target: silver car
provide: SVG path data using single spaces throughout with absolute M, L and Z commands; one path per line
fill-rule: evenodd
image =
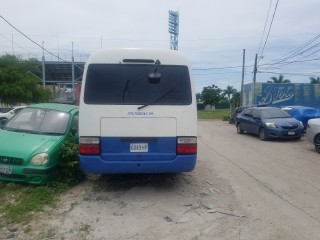
M 314 119 L 310 119 L 308 122 L 306 130 L 306 135 L 305 135 L 309 142 L 313 143 L 315 147 L 315 149 L 319 154 L 320 152 L 320 118 L 316 118 Z
M 12 118 L 13 116 L 27 106 L 15 106 L 17 107 L 7 108 L 3 108 L 2 107 L 3 111 L 0 111 L 0 121 L 6 120 L 4 121 L 6 121 Z

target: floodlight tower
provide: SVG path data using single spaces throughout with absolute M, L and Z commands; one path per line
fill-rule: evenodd
M 170 49 L 174 50 L 178 50 L 178 44 L 179 26 L 179 13 L 180 12 L 176 11 L 169 10 L 169 24 L 170 42 Z

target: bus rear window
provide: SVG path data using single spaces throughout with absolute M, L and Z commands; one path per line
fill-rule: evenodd
M 87 104 L 103 104 L 126 105 L 142 105 L 146 104 L 155 105 L 190 105 L 192 101 L 191 87 L 189 73 L 187 66 L 159 65 L 156 71 L 161 74 L 161 79 L 159 83 L 150 83 L 147 76 L 155 70 L 155 65 L 145 64 L 90 64 L 88 67 L 84 92 L 84 102 Z

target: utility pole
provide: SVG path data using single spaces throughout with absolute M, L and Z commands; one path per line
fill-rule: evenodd
M 45 74 L 45 63 L 44 48 L 44 42 L 42 42 L 42 48 L 43 52 L 42 59 L 42 77 L 43 87 L 45 90 L 45 83 L 46 79 Z
M 14 48 L 14 44 L 13 33 L 12 36 L 12 49 L 13 55 L 15 55 Z
M 74 60 L 73 45 L 73 41 L 72 44 L 72 99 L 74 104 L 75 102 L 75 80 L 74 65 Z
M 252 100 L 253 106 L 256 102 L 256 82 L 257 66 L 257 55 L 259 54 L 256 54 L 255 57 L 254 71 L 253 82 L 253 89 L 252 94 L 253 92 L 252 96 L 253 94 L 252 98 L 253 98 Z
M 243 62 L 242 71 L 242 75 L 241 90 L 241 95 L 240 102 L 240 106 L 243 106 L 243 90 L 244 80 L 245 64 L 245 54 L 246 50 L 244 48 L 243 51 Z

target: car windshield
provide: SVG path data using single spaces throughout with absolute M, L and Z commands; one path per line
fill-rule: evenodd
M 276 108 L 265 108 L 267 109 L 262 109 L 260 110 L 261 114 L 263 117 L 264 118 L 290 118 L 291 116 L 286 112 L 280 109 Z
M 14 108 L 0 108 L 0 113 L 6 113 L 12 110 Z
M 46 109 L 30 108 L 25 108 L 19 112 L 16 116 L 7 123 L 3 129 L 5 130 L 23 132 L 27 132 L 39 134 L 56 134 L 58 135 L 63 134 L 66 132 L 69 122 L 70 118 L 70 114 L 65 112 L 58 111 Z

